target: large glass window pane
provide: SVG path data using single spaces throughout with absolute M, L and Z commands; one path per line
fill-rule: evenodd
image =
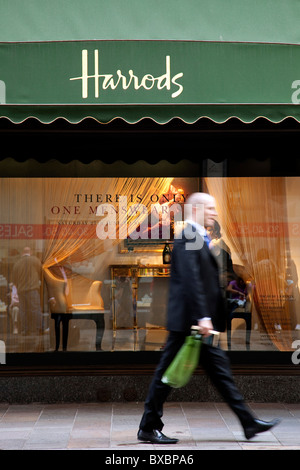
M 165 241 L 173 237 L 173 221 L 168 219 L 169 209 L 174 203 L 181 218 L 181 207 L 188 193 L 199 189 L 199 178 L 152 178 L 1 178 L 1 213 L 0 228 L 1 250 L 1 290 L 0 335 L 7 352 L 44 352 L 58 350 L 78 351 L 157 350 L 163 346 L 165 339 L 165 324 L 169 269 L 162 265 L 162 252 Z
M 228 330 L 219 337 L 222 348 L 231 350 L 285 351 L 293 349 L 293 341 L 299 338 L 300 327 L 298 273 L 300 268 L 299 241 L 299 178 L 247 178 L 209 177 L 199 182 L 199 178 L 1 178 L 0 259 L 0 333 L 1 349 L 11 353 L 61 351 L 159 351 L 164 347 L 166 336 L 166 320 L 170 266 L 163 263 L 163 249 L 167 240 L 172 248 L 174 229 L 184 218 L 184 201 L 189 193 L 200 190 L 209 191 L 216 199 L 219 216 L 213 229 L 208 228 L 212 251 L 220 266 L 220 278 L 227 310 Z
M 216 198 L 219 215 L 220 230 L 213 242 L 217 251 L 225 247 L 225 255 L 229 253 L 233 269 L 238 278 L 233 280 L 226 289 L 229 323 L 232 328 L 230 333 L 228 329 L 227 345 L 231 343 L 232 348 L 243 349 L 247 340 L 252 350 L 291 350 L 293 341 L 298 337 L 299 321 L 299 298 L 298 281 L 299 259 L 299 239 L 297 234 L 299 217 L 296 200 L 299 196 L 299 178 L 267 177 L 263 178 L 206 178 L 206 188 Z M 248 337 L 244 332 L 248 327 Z M 239 294 L 237 290 L 245 291 Z

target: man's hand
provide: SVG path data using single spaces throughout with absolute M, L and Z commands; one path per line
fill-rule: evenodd
M 210 331 L 213 330 L 213 325 L 211 321 L 211 320 L 208 319 L 198 320 L 199 332 L 205 337 L 209 336 L 211 335 Z

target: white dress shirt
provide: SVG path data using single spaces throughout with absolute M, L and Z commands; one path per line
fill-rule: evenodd
M 184 223 L 192 225 L 201 236 L 203 239 L 206 235 L 207 237 L 207 232 L 205 228 L 204 227 L 193 220 L 192 219 L 188 219 L 184 221 L 186 222 Z M 211 320 L 211 318 L 209 317 L 204 317 L 200 319 L 199 320 L 199 321 L 206 320 Z

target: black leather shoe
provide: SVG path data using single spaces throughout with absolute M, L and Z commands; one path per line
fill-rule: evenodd
M 261 420 L 255 419 L 252 425 L 245 428 L 244 429 L 245 438 L 250 439 L 256 435 L 256 434 L 261 433 L 267 431 L 276 425 L 280 423 L 281 419 L 275 419 L 269 422 L 266 422 Z
M 178 439 L 170 438 L 164 435 L 161 431 L 157 430 L 154 430 L 150 432 L 147 432 L 140 429 L 137 434 L 138 440 L 151 443 L 158 444 L 176 444 L 178 441 Z

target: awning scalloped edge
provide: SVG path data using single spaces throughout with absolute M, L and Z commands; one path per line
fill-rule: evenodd
M 133 120 L 121 116 L 117 116 L 107 121 L 101 120 L 93 116 L 88 115 L 80 119 L 73 120 L 64 116 L 58 116 L 50 120 L 42 119 L 38 116 L 30 115 L 21 120 L 13 119 L 7 116 L 1 115 L 0 119 L 6 119 L 14 124 L 21 124 L 32 119 L 36 120 L 42 124 L 51 124 L 61 119 L 62 119 L 69 123 L 75 125 L 90 119 L 100 124 L 107 125 L 117 120 L 121 120 L 127 123 L 133 125 L 145 120 L 150 120 L 160 125 L 164 125 L 169 123 L 174 120 L 179 120 L 186 124 L 194 124 L 203 119 L 207 119 L 216 124 L 224 124 L 232 119 L 236 119 L 245 124 L 250 124 L 255 122 L 260 119 L 262 119 L 275 124 L 283 123 L 285 120 L 292 119 L 296 122 L 300 123 L 300 115 L 298 120 L 295 116 L 289 115 L 285 116 L 279 119 L 272 119 L 263 115 L 259 115 L 252 119 L 244 119 L 236 115 L 232 115 L 222 119 L 215 119 L 207 115 L 200 116 L 197 118 L 189 120 L 183 118 L 179 116 L 173 116 L 167 119 L 163 119 L 159 120 L 147 115 L 137 119 Z

